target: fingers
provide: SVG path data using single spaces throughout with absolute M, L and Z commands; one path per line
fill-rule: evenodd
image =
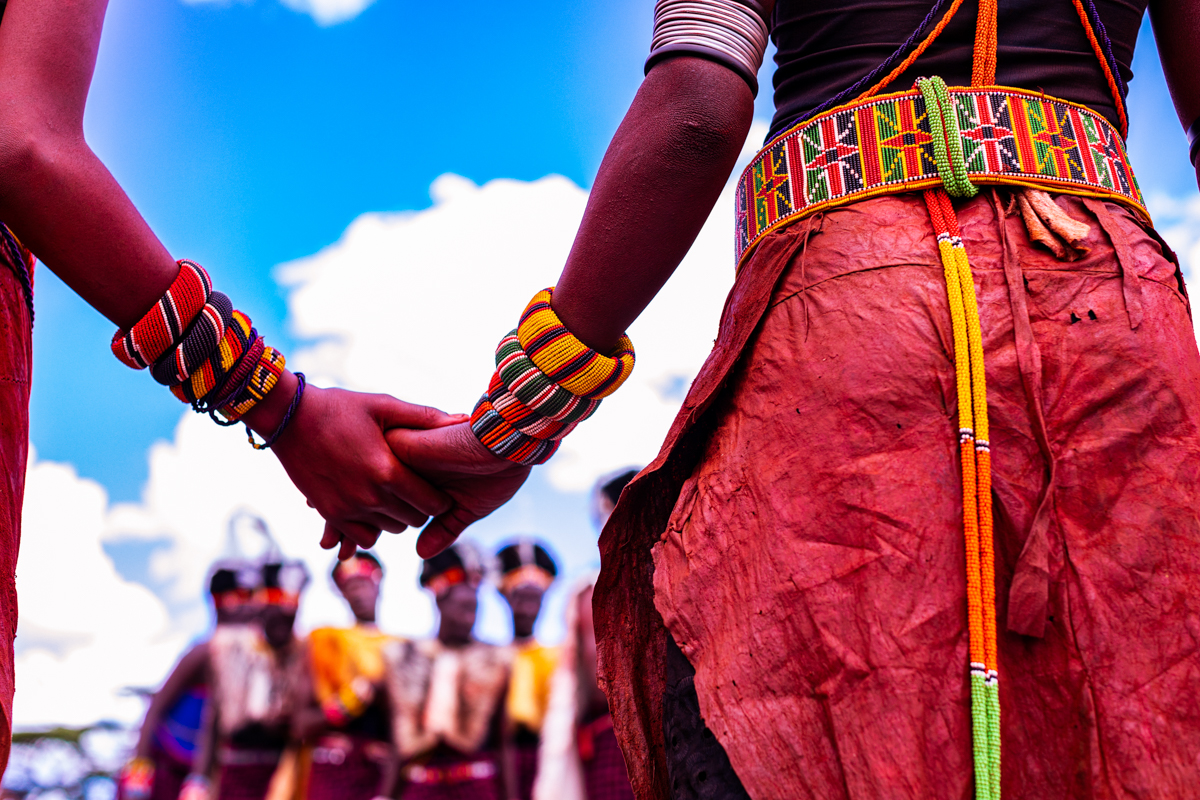
M 395 500 L 386 513 L 415 528 L 424 525 L 429 517 L 445 513 L 453 507 L 454 503 L 451 497 L 418 475 L 404 463 L 398 461 L 384 487 Z M 407 509 L 410 513 L 406 516 L 399 516 L 398 513 Z M 417 520 L 413 515 L 420 516 Z
M 447 513 L 437 517 L 425 527 L 418 539 L 416 547 L 419 556 L 426 559 L 431 558 L 449 547 L 468 526 L 478 520 L 481 516 L 458 506 Z
M 431 429 L 460 423 L 469 420 L 469 415 L 459 414 L 449 414 L 433 407 L 409 403 L 387 395 L 377 395 L 373 411 L 383 430 L 398 427 L 402 428 Z
M 347 538 L 342 540 L 338 555 L 339 561 L 344 561 L 356 554 L 358 548 L 356 544 Z
M 374 545 L 380 536 L 380 528 L 362 522 L 347 520 L 338 522 L 337 526 L 327 521 L 321 541 L 321 547 L 325 549 L 332 549 L 340 544 L 344 553 L 347 546 L 346 541 L 368 550 Z M 339 558 L 346 558 L 350 555 L 343 556 L 339 554 Z M 352 549 L 349 554 L 353 555 Z

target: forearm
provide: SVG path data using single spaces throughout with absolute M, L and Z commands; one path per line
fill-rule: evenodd
M 163 295 L 177 274 L 179 268 L 108 171 L 79 136 L 34 130 L 19 120 L 0 128 L 0 218 L 36 256 L 87 302 L 122 329 L 131 326 Z
M 735 163 L 752 120 L 753 98 L 744 80 L 725 67 L 698 58 L 680 57 L 659 64 L 648 75 L 604 156 L 581 225 L 554 295 L 553 305 L 560 319 L 581 341 L 601 352 L 611 352 L 621 335 L 659 291 L 682 260 L 712 210 Z
M 1150 14 L 1165 76 L 1178 114 L 1183 126 L 1190 126 L 1200 115 L 1200 5 L 1190 0 L 1153 0 L 1150 5 Z

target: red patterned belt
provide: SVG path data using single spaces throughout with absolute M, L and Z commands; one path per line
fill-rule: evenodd
M 770 141 L 743 172 L 737 188 L 736 255 L 739 269 L 764 235 L 815 212 L 874 196 L 921 190 L 941 185 L 925 101 L 919 90 L 882 96 L 826 112 L 794 127 Z M 1017 185 L 1119 201 L 1149 220 L 1120 135 L 1107 119 L 1085 107 L 1041 94 L 1004 87 L 951 88 L 969 180 L 978 185 Z
M 448 785 L 493 778 L 497 775 L 497 768 L 494 760 L 484 759 L 474 761 L 442 766 L 429 766 L 417 764 L 411 764 L 405 767 L 403 773 L 405 779 L 413 784 L 438 785 Z

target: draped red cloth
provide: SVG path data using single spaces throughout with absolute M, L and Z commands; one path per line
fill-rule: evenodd
M 0 247 L 0 607 L 0 713 L 0 775 L 7 765 L 11 744 L 12 707 L 15 686 L 14 667 L 14 641 L 17 629 L 18 609 L 15 582 L 15 572 L 20 542 L 22 506 L 28 455 L 29 403 L 32 362 L 32 323 L 21 283 L 16 276 L 20 266 L 7 263 L 6 248 Z M 32 277 L 33 259 L 27 257 L 27 267 Z
M 972 797 L 964 554 L 951 331 L 943 273 L 927 214 L 919 195 L 897 195 L 860 202 L 790 226 L 766 238 L 734 283 L 713 352 L 694 382 L 659 457 L 627 488 L 601 539 L 603 568 L 594 599 L 602 673 L 638 797 L 668 797 L 660 715 L 667 629 L 693 664 L 701 711 L 752 798 Z M 1157 237 L 1116 205 L 1059 196 L 1059 208 L 1091 227 L 1083 259 L 1067 264 L 1031 244 L 1020 217 L 1004 213 L 1009 193 L 989 191 L 957 208 L 980 302 L 991 414 L 1005 795 L 1011 797 L 1187 797 L 1200 778 L 1200 591 L 1200 358 L 1179 270 Z

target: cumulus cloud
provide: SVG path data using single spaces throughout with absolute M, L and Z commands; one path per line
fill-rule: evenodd
M 279 0 L 283 5 L 295 11 L 310 15 L 320 26 L 329 26 L 348 21 L 356 17 L 376 0 Z M 230 4 L 236 0 L 183 0 L 184 2 L 197 5 L 201 4 L 222 6 Z M 245 3 L 251 0 L 240 0 Z
M 1186 278 L 1190 285 L 1200 272 L 1200 199 L 1200 194 L 1194 192 L 1186 196 L 1178 197 L 1159 195 L 1151 197 L 1148 202 L 1148 208 L 1159 232 L 1179 257 Z
M 262 515 L 287 555 L 304 559 L 314 577 L 300 612 L 299 629 L 351 621 L 328 577 L 332 556 L 318 547 L 322 525 L 271 455 L 249 449 L 243 436 L 184 411 L 171 440 L 150 448 L 148 482 L 140 502 L 111 505 L 99 484 L 79 478 L 68 465 L 31 460 L 18 584 L 21 602 L 15 723 L 19 727 L 113 719 L 134 722 L 142 712 L 141 702 L 123 693 L 124 686 L 156 686 L 189 641 L 203 635 L 211 622 L 204 591 L 209 565 L 227 550 L 226 522 L 241 508 Z M 490 376 L 494 347 L 533 292 L 556 281 L 587 200 L 586 192 L 561 176 L 526 182 L 498 179 L 480 187 L 459 176 L 443 175 L 430 187 L 434 206 L 421 212 L 363 215 L 350 225 L 339 241 L 310 257 L 281 266 L 277 276 L 289 289 L 289 319 L 299 337 L 311 342 L 288 359 L 317 383 L 388 393 L 452 410 L 469 410 Z M 725 294 L 733 280 L 732 191 L 728 188 L 679 272 L 631 330 L 640 357 L 630 382 L 571 437 L 547 469 L 551 485 L 565 491 L 586 490 L 597 476 L 616 467 L 652 460 L 688 385 L 711 347 Z M 434 619 L 431 603 L 416 586 L 418 563 L 410 536 L 384 537 L 377 549 L 388 566 L 379 621 L 386 631 L 413 636 L 426 635 Z M 148 567 L 155 592 L 120 577 L 102 548 L 104 543 L 155 543 Z M 501 634 L 507 622 L 490 593 L 484 623 L 491 637 Z M 742 158 L 747 160 L 766 131 L 756 124 Z

